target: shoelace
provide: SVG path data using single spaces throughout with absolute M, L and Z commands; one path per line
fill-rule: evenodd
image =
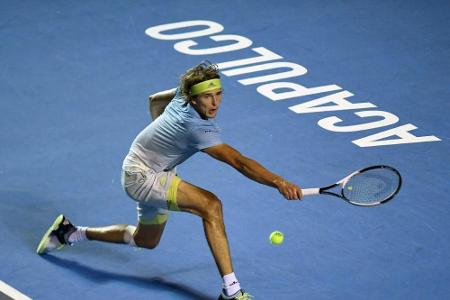
M 53 230 L 53 234 L 55 234 L 58 240 L 62 245 L 67 244 L 67 245 L 71 245 L 73 244 L 68 241 L 68 238 L 72 233 L 76 231 L 76 229 L 74 225 L 70 223 L 70 221 L 64 217 L 62 222 L 59 225 L 57 229 Z

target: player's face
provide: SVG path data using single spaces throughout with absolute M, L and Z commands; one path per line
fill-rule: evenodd
M 213 90 L 203 93 L 199 94 L 196 99 L 191 102 L 193 106 L 202 118 L 215 118 L 219 107 L 221 102 L 222 94 L 222 89 Z

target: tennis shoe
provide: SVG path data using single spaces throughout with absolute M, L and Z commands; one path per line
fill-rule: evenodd
M 230 296 L 226 296 L 226 295 L 223 289 L 222 292 L 218 299 L 219 300 L 250 300 L 254 297 L 247 293 L 242 289 Z
M 36 250 L 37 254 L 43 254 L 52 251 L 56 249 L 58 250 L 62 248 L 66 245 L 73 245 L 68 240 L 69 236 L 76 231 L 76 227 L 62 214 L 58 216 L 42 238 Z

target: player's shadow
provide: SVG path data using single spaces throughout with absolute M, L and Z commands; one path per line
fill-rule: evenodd
M 64 268 L 72 272 L 76 272 L 77 274 L 94 282 L 98 283 L 102 283 L 114 280 L 115 281 L 125 282 L 139 287 L 154 290 L 169 290 L 174 291 L 182 296 L 202 300 L 209 300 L 214 299 L 209 296 L 182 284 L 169 281 L 159 276 L 151 277 L 142 277 L 117 273 L 103 270 L 99 270 L 82 264 L 78 262 L 61 258 L 48 254 L 42 256 L 42 258 L 53 264 Z
M 21 251 L 25 250 L 26 254 L 33 253 L 34 256 L 36 247 L 42 235 L 45 231 L 48 225 L 47 223 L 55 218 L 60 212 L 55 201 L 44 196 L 35 194 L 27 191 L 7 189 L 0 189 L 0 224 L 2 228 L 6 228 L 11 235 L 17 239 L 9 241 L 18 246 L 17 251 Z M 128 283 L 133 285 L 152 290 L 171 290 L 185 297 L 193 299 L 212 299 L 211 297 L 189 287 L 184 285 L 167 280 L 160 276 L 152 277 L 142 277 L 123 274 L 102 270 L 95 269 L 77 262 L 61 258 L 47 254 L 41 257 L 49 262 L 78 274 L 95 282 L 104 282 L 114 280 Z M 115 259 L 129 259 L 123 257 L 115 252 L 108 252 L 109 256 L 114 254 Z M 107 247 L 103 247 L 101 251 L 109 251 Z M 26 246 L 21 248 L 20 244 Z M 87 251 L 85 255 L 90 254 Z
M 55 204 L 58 202 L 43 196 L 28 191 L 17 189 L 0 189 L 0 225 L 4 228 L 8 228 L 9 233 L 17 239 L 9 241 L 11 243 L 25 243 L 28 250 L 34 252 L 37 244 L 41 236 L 46 229 L 47 223 L 60 213 Z

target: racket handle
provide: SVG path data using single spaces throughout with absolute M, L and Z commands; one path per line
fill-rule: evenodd
M 318 195 L 320 194 L 320 189 L 318 188 L 308 188 L 306 189 L 302 189 L 302 192 L 303 196 L 307 196 Z

